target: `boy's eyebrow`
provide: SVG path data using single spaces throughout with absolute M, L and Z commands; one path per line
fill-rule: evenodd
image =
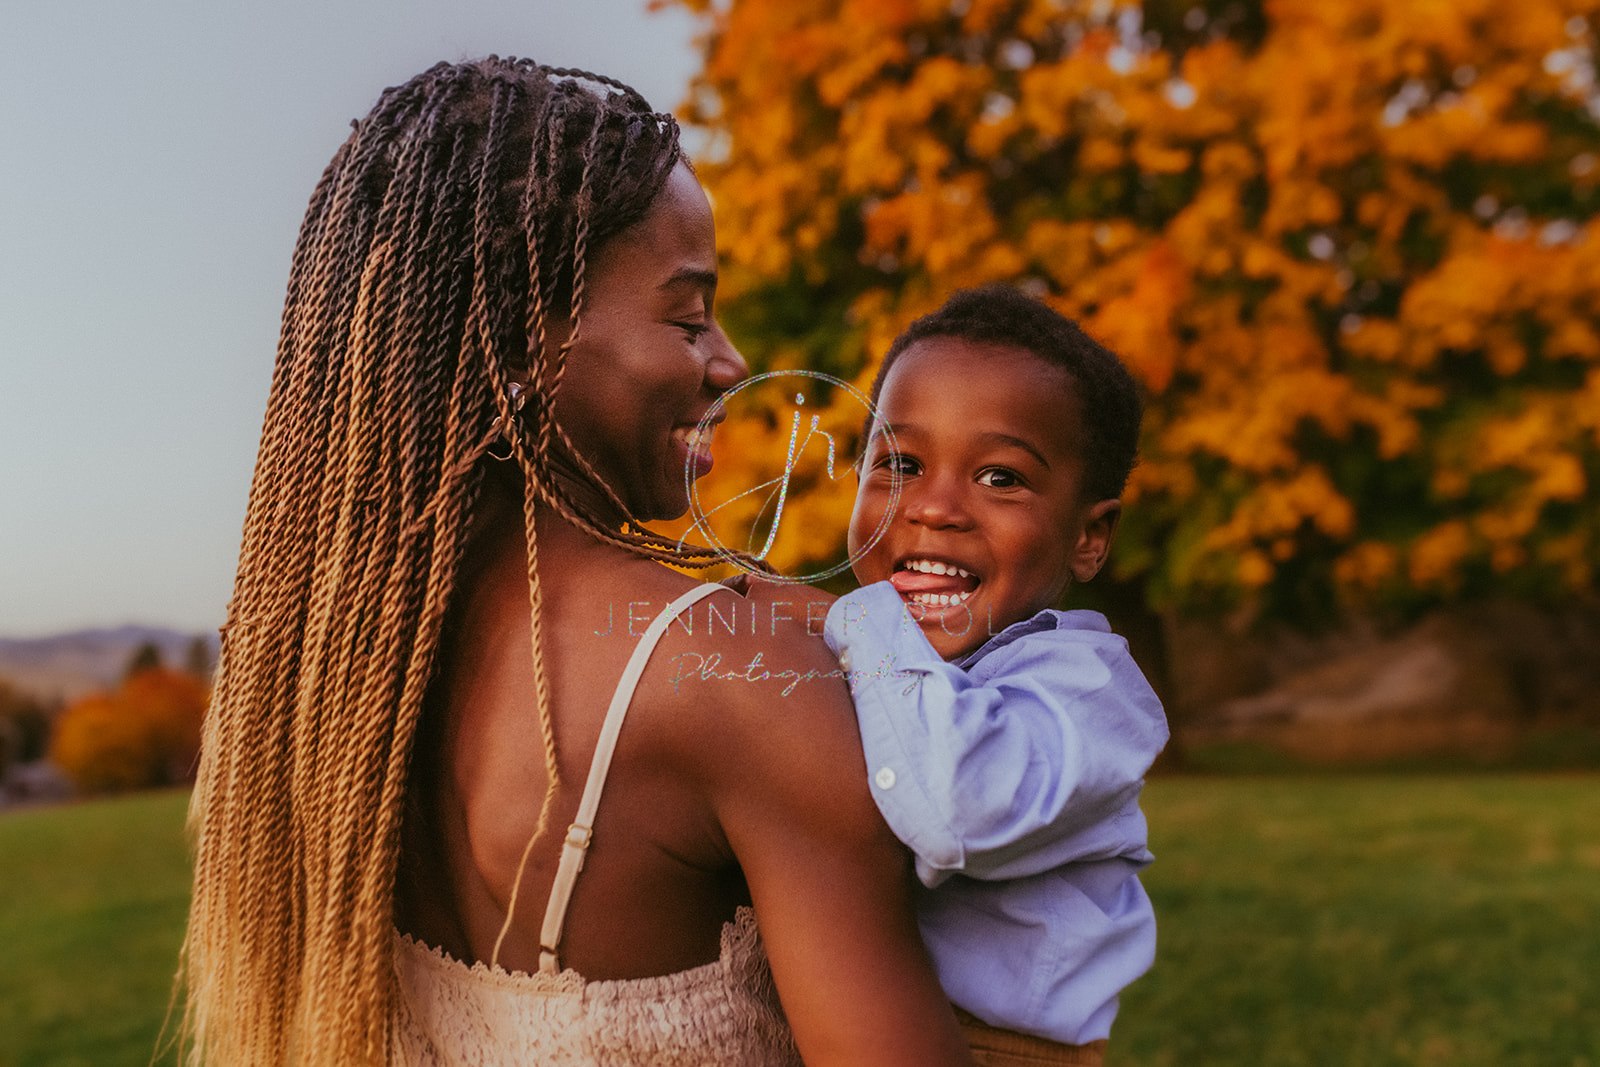
M 1008 445 L 1022 450 L 1028 453 L 1047 469 L 1051 469 L 1052 465 L 1040 449 L 1025 439 L 999 431 L 981 431 L 976 434 L 977 439 L 984 442 Z M 926 432 L 919 426 L 911 423 L 891 423 L 890 427 L 896 436 L 914 439 Z M 874 422 L 870 440 L 875 440 L 884 436 L 881 427 L 884 420 L 880 418 Z
M 1042 452 L 1027 440 L 1008 434 L 997 431 L 983 431 L 977 435 L 979 439 L 1013 446 L 1027 452 L 1039 461 L 1048 470 L 1052 465 Z

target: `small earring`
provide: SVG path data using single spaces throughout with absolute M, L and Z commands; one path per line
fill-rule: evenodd
M 497 438 L 486 448 L 486 454 L 495 460 L 504 461 L 510 460 L 515 453 L 511 441 L 516 418 L 525 402 L 526 387 L 522 383 L 514 381 L 507 384 L 507 390 L 510 412 L 510 419 L 496 417 L 495 424 Z

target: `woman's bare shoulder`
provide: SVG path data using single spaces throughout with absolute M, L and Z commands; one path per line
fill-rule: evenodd
M 754 581 L 739 589 L 712 592 L 666 632 L 658 658 L 669 666 L 668 681 L 676 691 L 693 691 L 697 702 L 713 701 L 739 707 L 769 707 L 774 700 L 816 712 L 848 710 L 848 691 L 839 664 L 822 639 L 824 621 L 833 597 L 810 587 Z
M 668 714 L 662 717 L 670 742 L 682 748 L 684 757 L 711 773 L 728 773 L 719 756 L 738 751 L 744 764 L 759 766 L 769 761 L 810 763 L 829 760 L 842 753 L 859 763 L 859 742 L 848 687 L 837 661 L 822 639 L 822 625 L 833 597 L 808 587 L 753 581 L 743 590 L 714 591 L 669 625 L 643 681 Z

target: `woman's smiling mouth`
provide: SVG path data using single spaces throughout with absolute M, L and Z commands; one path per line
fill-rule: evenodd
M 693 464 L 693 473 L 695 477 L 703 476 L 710 470 L 713 464 L 711 449 L 713 434 L 717 425 L 722 421 L 722 416 L 718 416 L 707 425 L 693 424 L 680 424 L 671 430 L 671 438 L 683 450 L 684 462 Z

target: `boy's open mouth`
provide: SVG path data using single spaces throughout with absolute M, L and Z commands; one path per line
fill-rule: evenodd
M 952 561 L 922 557 L 910 557 L 898 562 L 889 579 L 894 588 L 906 601 L 932 607 L 950 606 L 962 603 L 968 599 L 981 583 L 981 579 L 968 569 Z

